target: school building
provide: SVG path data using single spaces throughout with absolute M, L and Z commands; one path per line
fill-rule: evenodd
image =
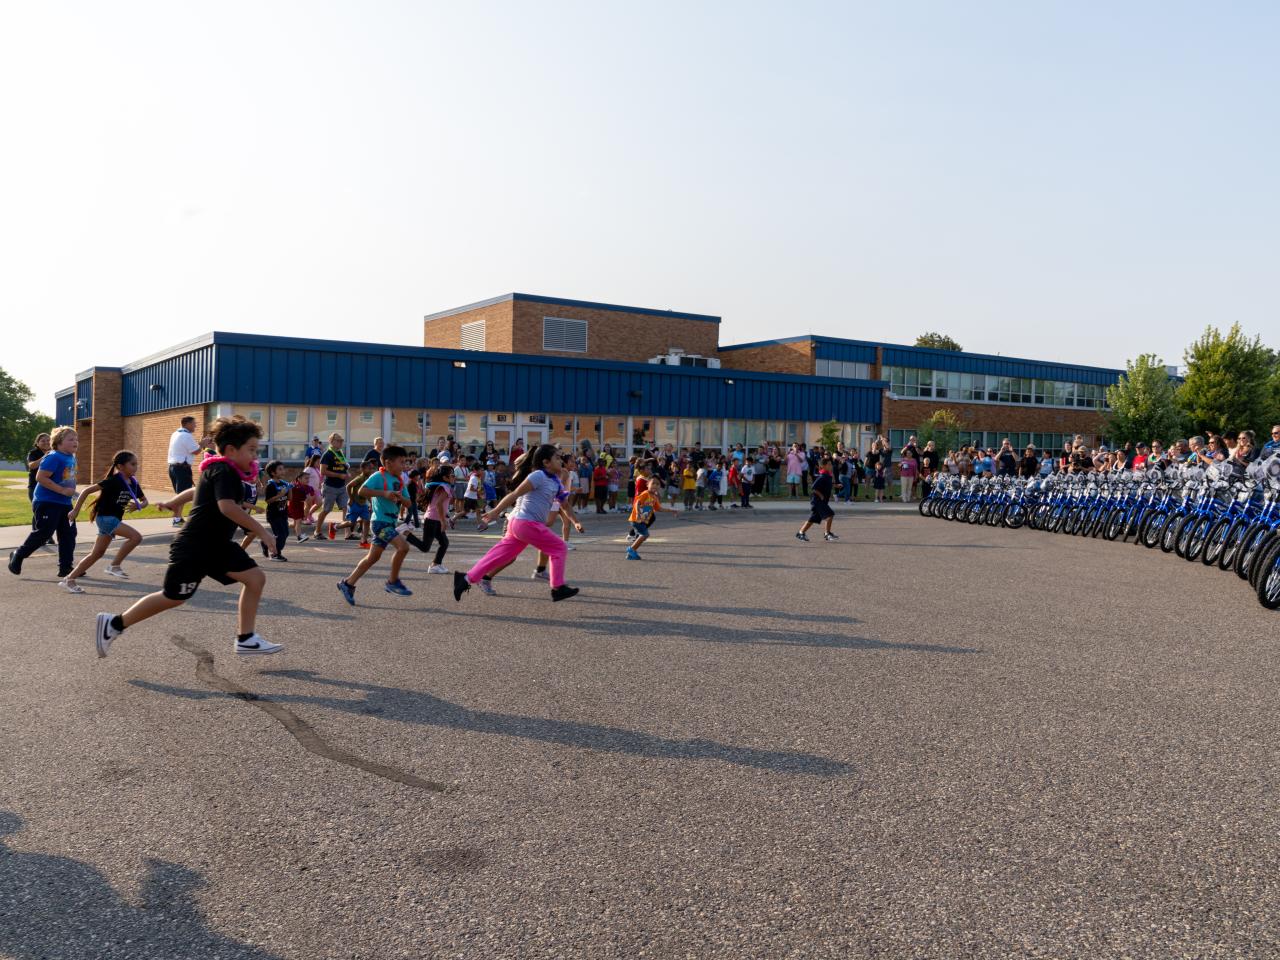
M 92 367 L 56 396 L 58 423 L 77 426 L 89 476 L 100 476 L 121 447 L 139 453 L 144 485 L 165 488 L 168 437 L 188 413 L 205 426 L 219 415 L 240 413 L 264 425 L 263 457 L 298 463 L 310 438 L 341 432 L 352 456 L 362 456 L 378 435 L 416 451 L 428 451 L 445 435 L 478 450 L 488 441 L 505 450 L 514 442 L 607 445 L 627 452 L 651 445 L 757 448 L 767 442 L 818 442 L 823 423 L 837 421 L 844 444 L 865 451 L 878 432 L 900 447 L 921 422 L 942 406 L 956 411 L 965 427 L 963 439 L 994 446 L 1007 435 L 1015 444 L 1057 448 L 1074 433 L 1097 443 L 1103 430 L 1104 392 L 1124 371 L 811 335 L 724 346 L 719 344 L 720 317 L 514 293 L 425 316 L 423 346 L 343 342 L 222 332 L 209 333 L 121 367 Z

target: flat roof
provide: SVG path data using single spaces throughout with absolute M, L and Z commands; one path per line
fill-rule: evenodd
M 799 342 L 807 342 L 876 347 L 899 350 L 917 351 L 927 355 L 945 357 L 961 356 L 973 359 L 1034 364 L 1047 364 L 1059 367 L 1122 374 L 1124 370 L 1120 369 L 1006 355 L 977 353 L 969 351 L 954 351 L 906 344 L 850 339 L 812 334 L 720 346 L 720 352 Z
M 715 316 L 652 308 L 648 308 L 513 292 L 423 316 L 425 321 L 443 318 L 508 301 L 532 302 L 552 305 L 567 306 L 627 313 L 720 323 L 722 318 Z

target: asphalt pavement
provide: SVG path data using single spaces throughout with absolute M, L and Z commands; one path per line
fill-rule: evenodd
M 149 536 L 119 583 L 100 564 L 81 597 L 56 590 L 53 553 L 37 553 L 20 579 L 0 572 L 0 957 L 13 958 L 653 958 L 1269 957 L 1280 955 L 1280 837 L 1277 833 L 1277 622 L 1233 576 L 1130 546 L 858 510 L 837 517 L 838 543 L 795 541 L 798 515 L 766 511 L 661 519 L 640 563 L 624 560 L 623 519 L 589 515 L 567 569 L 581 596 L 553 605 L 527 554 L 497 580 L 493 599 L 471 590 L 458 604 L 416 551 L 404 570 L 412 598 L 383 593 L 376 568 L 347 607 L 333 585 L 362 555 L 353 543 L 292 544 L 269 572 L 260 630 L 286 653 L 249 661 L 232 656 L 236 592 L 207 581 L 187 607 L 127 631 L 104 661 L 93 654 L 93 614 L 119 610 L 162 581 L 165 537 Z M 446 565 L 464 568 L 495 540 L 459 527 Z

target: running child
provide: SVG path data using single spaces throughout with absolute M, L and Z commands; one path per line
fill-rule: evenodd
M 262 433 L 258 424 L 240 416 L 218 418 L 212 426 L 213 443 L 218 454 L 202 459 L 197 485 L 159 507 L 175 512 L 184 502 L 194 502 L 186 523 L 172 541 L 162 591 L 141 598 L 122 614 L 99 613 L 96 618 L 95 640 L 98 657 L 105 657 L 113 641 L 130 626 L 182 605 L 194 595 L 205 576 L 225 585 L 241 583 L 235 651 L 236 655 L 262 655 L 279 653 L 284 646 L 264 640 L 255 630 L 256 615 L 265 583 L 265 574 L 232 538 L 237 527 L 254 533 L 270 543 L 270 534 L 243 509 L 246 484 L 256 481 L 258 444 Z
M 527 547 L 531 545 L 549 555 L 551 596 L 554 603 L 574 596 L 580 591 L 563 583 L 567 544 L 547 528 L 546 523 L 557 495 L 564 490 L 559 478 L 562 462 L 558 449 L 552 444 L 543 444 L 522 456 L 512 479 L 514 488 L 483 518 L 487 523 L 497 519 L 506 508 L 514 504 L 504 537 L 467 573 L 455 572 L 453 590 L 455 601 L 460 601 L 463 593 L 487 574 L 509 564 Z
M 433 563 L 427 570 L 432 574 L 445 574 L 449 572 L 443 562 L 450 543 L 445 530 L 448 520 L 449 507 L 452 496 L 452 469 L 449 464 L 436 462 L 428 472 L 421 496 L 425 503 L 425 521 L 422 539 L 411 533 L 406 534 L 406 541 L 424 553 L 429 551 L 433 542 L 439 543 Z
M 469 516 L 474 511 L 478 527 L 481 522 L 478 506 L 482 492 L 484 468 L 477 460 L 471 467 L 464 490 L 463 509 L 463 517 Z
M 494 461 L 487 461 L 483 475 L 483 498 L 487 509 L 491 509 L 497 503 L 497 481 Z
M 382 467 L 365 480 L 359 492 L 372 499 L 373 507 L 372 541 L 369 551 L 346 578 L 338 582 L 337 586 L 344 599 L 351 605 L 355 606 L 355 587 L 360 578 L 377 563 L 388 545 L 394 550 L 388 579 L 384 588 L 386 592 L 408 597 L 413 594 L 400 579 L 400 570 L 410 545 L 397 529 L 400 507 L 405 501 L 401 472 L 408 453 L 404 447 L 390 444 L 382 452 Z
M 76 495 L 76 453 L 78 449 L 78 435 L 71 427 L 59 427 L 52 431 L 50 452 L 41 459 L 36 475 L 36 484 L 32 497 L 33 529 L 23 544 L 9 554 L 8 569 L 13 575 L 20 575 L 23 561 L 57 534 L 59 555 L 58 579 L 65 579 L 73 571 L 76 528 L 69 518 L 72 507 L 72 497 Z
M 347 528 L 348 532 L 344 539 L 349 541 L 359 539 L 363 545 L 370 543 L 370 531 L 371 509 L 363 489 L 365 484 L 373 474 L 377 466 L 373 460 L 365 460 L 359 466 L 358 471 L 346 485 L 348 504 L 346 521 L 337 525 L 336 529 Z
M 97 492 L 98 496 L 90 511 L 90 517 L 97 525 L 97 536 L 92 550 L 58 586 L 70 593 L 79 594 L 84 592 L 77 582 L 106 552 L 113 539 L 120 536 L 124 541 L 107 570 L 109 576 L 125 580 L 130 579 L 122 568 L 123 560 L 142 542 L 142 536 L 137 530 L 122 522 L 125 512 L 139 510 L 146 506 L 147 500 L 134 478 L 138 468 L 138 461 L 131 451 L 119 451 L 114 456 L 112 465 L 102 480 L 82 490 L 68 518 L 74 524 L 84 503 L 92 493 Z
M 299 543 L 304 542 L 310 537 L 301 530 L 306 517 L 308 509 L 314 498 L 314 489 L 310 486 L 311 478 L 307 469 L 302 469 L 291 487 L 287 504 L 287 515 L 292 524 L 293 531 Z
M 275 547 L 274 553 L 270 550 L 266 541 L 262 543 L 263 556 L 284 563 L 283 549 L 288 540 L 289 528 L 288 505 L 292 490 L 292 484 L 283 479 L 284 465 L 280 460 L 272 460 L 265 469 L 267 480 L 264 492 L 268 525 L 274 537 Z
M 649 538 L 649 530 L 656 518 L 656 513 L 664 510 L 661 504 L 661 482 L 656 478 L 651 478 L 647 490 L 637 496 L 632 508 L 630 516 L 631 528 L 634 538 L 627 548 L 626 555 L 627 560 L 641 560 L 638 549 Z M 678 513 L 668 510 L 674 517 L 678 518 Z
M 796 534 L 798 540 L 808 542 L 807 531 L 816 524 L 821 524 L 825 527 L 824 541 L 833 541 L 839 539 L 832 531 L 834 512 L 830 505 L 834 484 L 832 472 L 832 461 L 828 458 L 823 458 L 820 462 L 819 472 L 812 482 L 810 494 L 811 504 L 811 514 Z

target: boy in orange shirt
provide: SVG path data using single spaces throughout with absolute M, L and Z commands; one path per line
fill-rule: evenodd
M 630 515 L 631 528 L 636 537 L 627 549 L 626 558 L 630 560 L 641 560 L 638 549 L 649 536 L 649 528 L 653 522 L 658 511 L 669 512 L 678 518 L 679 514 L 671 510 L 665 510 L 661 505 L 661 482 L 658 477 L 649 478 L 647 489 L 638 494 L 633 503 Z

